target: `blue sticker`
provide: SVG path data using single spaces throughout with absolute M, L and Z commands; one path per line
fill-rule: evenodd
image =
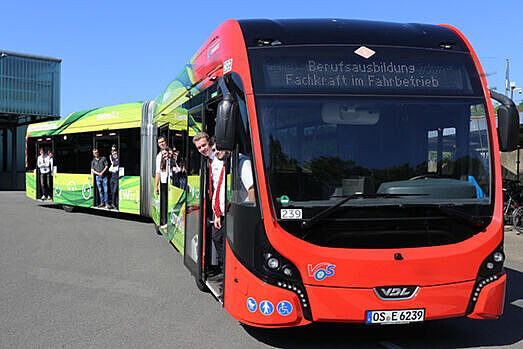
M 271 302 L 267 300 L 264 300 L 260 302 L 260 306 L 259 307 L 260 311 L 262 314 L 267 316 L 272 314 L 274 310 L 274 306 Z
M 278 303 L 277 307 L 277 311 L 280 315 L 285 316 L 290 315 L 292 312 L 293 308 L 291 303 L 287 301 L 282 301 Z
M 247 307 L 250 312 L 255 312 L 257 309 L 257 304 L 255 300 L 253 298 L 249 297 L 247 300 Z

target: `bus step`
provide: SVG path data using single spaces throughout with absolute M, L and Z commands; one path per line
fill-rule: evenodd
M 212 281 L 206 280 L 205 282 L 207 286 L 211 292 L 218 301 L 223 304 L 223 281 Z

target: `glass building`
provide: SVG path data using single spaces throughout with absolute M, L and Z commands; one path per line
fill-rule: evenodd
M 0 190 L 23 190 L 25 186 L 25 136 L 27 125 L 31 123 L 60 119 L 60 71 L 61 59 L 53 58 L 2 50 L 0 48 Z

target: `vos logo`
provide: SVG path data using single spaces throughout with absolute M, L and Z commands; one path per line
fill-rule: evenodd
M 336 266 L 332 264 L 326 262 L 322 262 L 313 267 L 311 264 L 308 264 L 308 273 L 309 277 L 314 277 L 315 280 L 320 281 L 321 281 L 327 277 L 330 277 L 334 275 Z

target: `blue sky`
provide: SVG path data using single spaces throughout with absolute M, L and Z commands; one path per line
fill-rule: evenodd
M 62 58 L 61 114 L 64 116 L 74 111 L 141 100 L 153 100 L 168 84 L 218 25 L 227 19 L 268 18 L 342 18 L 413 23 L 450 24 L 461 30 L 471 42 L 488 76 L 489 86 L 504 92 L 505 59 L 510 58 L 510 78 L 523 88 L 523 1 L 512 0 L 500 2 L 447 0 L 435 1 L 351 1 L 306 1 L 283 0 L 243 1 L 117 1 L 81 0 L 13 1 L 3 0 L 1 7 L 0 49 Z M 523 95 L 517 95 L 514 99 L 519 102 Z

